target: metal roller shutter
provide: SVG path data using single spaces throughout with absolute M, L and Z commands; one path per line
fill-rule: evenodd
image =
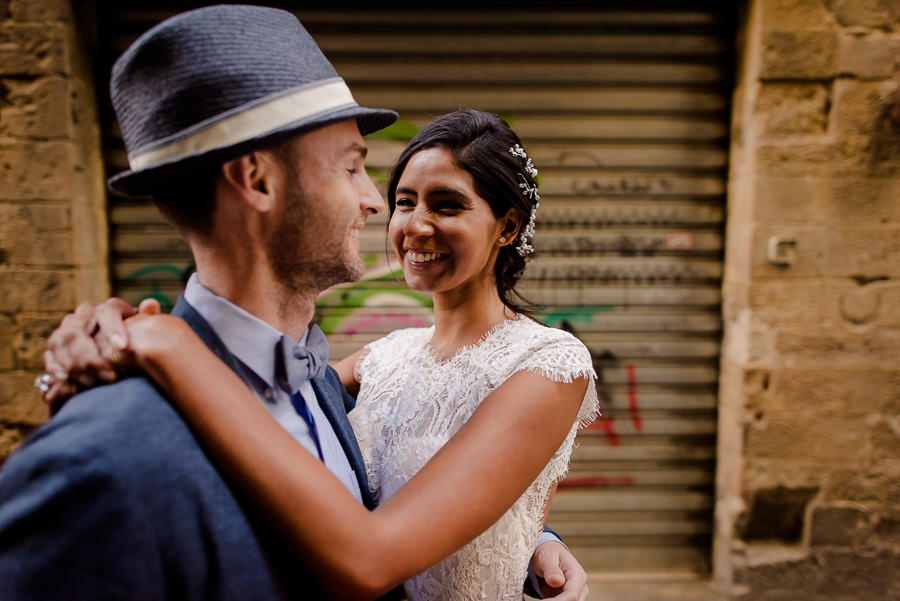
M 550 521 L 590 571 L 708 571 L 711 534 L 718 366 L 731 19 L 724 11 L 681 2 L 676 10 L 634 1 L 613 9 L 497 10 L 416 12 L 384 9 L 340 12 L 297 11 L 363 105 L 393 107 L 401 113 L 401 124 L 369 139 L 372 175 L 383 187 L 388 167 L 408 138 L 433 116 L 461 107 L 477 107 L 503 114 L 519 133 L 542 176 L 536 243 L 539 255 L 531 264 L 519 289 L 530 299 L 546 306 L 544 321 L 578 334 L 593 354 L 606 416 L 580 434 L 570 473 L 554 500 Z M 331 291 L 320 300 L 318 315 L 337 359 L 392 329 L 431 323 L 429 297 L 404 289 L 387 258 L 384 215 L 371 221 L 361 240 L 370 269 L 365 281 Z M 173 301 L 190 260 L 186 246 L 148 204 L 110 199 L 111 244 L 116 293 L 133 302 L 149 293 Z M 135 2 L 103 14 L 101 37 L 109 62 L 140 32 L 172 12 Z M 110 173 L 125 168 L 125 156 L 110 116 L 106 152 Z

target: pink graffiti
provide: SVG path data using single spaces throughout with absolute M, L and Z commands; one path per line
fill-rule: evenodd
M 377 314 L 364 316 L 351 315 L 345 321 L 341 323 L 343 334 L 352 335 L 359 334 L 384 322 L 395 325 L 396 328 L 417 327 L 423 327 L 427 325 L 426 320 L 421 316 L 415 316 L 407 314 L 393 314 L 389 315 Z M 356 322 L 351 326 L 349 322 Z

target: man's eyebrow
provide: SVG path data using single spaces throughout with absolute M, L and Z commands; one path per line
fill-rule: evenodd
M 346 153 L 358 153 L 364 159 L 367 157 L 368 149 L 366 145 L 354 142 L 346 148 Z

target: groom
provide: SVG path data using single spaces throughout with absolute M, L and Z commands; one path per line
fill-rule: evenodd
M 110 90 L 128 152 L 131 169 L 110 179 L 110 188 L 128 195 L 151 195 L 162 213 L 184 233 L 198 268 L 172 313 L 186 320 L 217 355 L 239 374 L 286 430 L 321 459 L 356 497 L 372 508 L 359 451 L 346 415 L 354 403 L 316 349 L 321 332 L 308 328 L 317 294 L 330 286 L 362 277 L 358 235 L 367 218 L 383 209 L 383 200 L 365 170 L 366 147 L 362 137 L 395 121 L 395 112 L 360 107 L 309 35 L 291 14 L 271 8 L 230 5 L 195 10 L 169 19 L 144 34 L 116 61 Z M 176 411 L 146 379 L 135 377 L 77 395 L 10 457 L 0 475 L 0 599 L 319 599 L 311 578 L 259 516 L 254 516 L 227 486 Z M 536 552 L 535 572 L 547 575 L 562 569 L 570 576 L 559 599 L 583 596 L 583 572 L 558 543 L 547 543 Z M 79 311 L 62 331 L 80 332 Z M 286 381 L 301 394 L 290 396 Z

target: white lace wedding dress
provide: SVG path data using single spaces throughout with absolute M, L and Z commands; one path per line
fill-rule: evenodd
M 404 583 L 410 601 L 448 600 L 521 600 L 528 564 L 541 531 L 544 506 L 550 487 L 566 473 L 577 427 L 596 418 L 597 400 L 591 357 L 584 345 L 569 333 L 544 326 L 526 317 L 499 323 L 475 345 L 464 347 L 448 358 L 438 359 L 430 344 L 434 327 L 398 330 L 370 344 L 356 366 L 362 380 L 357 407 L 349 414 L 366 463 L 369 482 L 376 499 L 386 500 L 423 467 L 434 454 L 461 428 L 483 399 L 519 370 L 537 373 L 554 381 L 568 382 L 581 377 L 591 378 L 576 421 L 562 444 L 540 474 L 516 502 L 493 526 L 455 553 Z

